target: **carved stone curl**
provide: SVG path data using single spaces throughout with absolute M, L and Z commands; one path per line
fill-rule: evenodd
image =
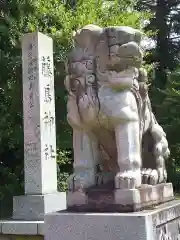
M 157 122 L 153 113 L 152 113 L 150 100 L 148 96 L 147 77 L 146 70 L 142 67 L 143 53 L 140 45 L 143 34 L 138 30 L 128 27 L 111 27 L 103 28 L 93 25 L 88 25 L 74 33 L 74 39 L 75 45 L 68 57 L 68 61 L 66 65 L 67 75 L 65 82 L 66 89 L 69 91 L 67 106 L 67 119 L 73 130 L 74 166 L 74 171 L 68 180 L 69 186 L 69 191 L 83 190 L 95 185 L 104 184 L 112 180 L 114 181 L 116 189 L 135 189 L 140 188 L 142 184 L 157 185 L 155 184 L 166 182 L 167 177 L 165 165 L 165 159 L 169 157 L 169 151 L 165 133 L 162 128 Z

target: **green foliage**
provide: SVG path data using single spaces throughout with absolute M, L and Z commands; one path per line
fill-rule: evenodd
M 58 177 L 58 190 L 61 191 L 66 191 L 67 189 L 67 181 L 66 181 L 69 175 L 71 167 L 72 161 L 72 151 L 70 150 L 58 150 L 57 153 L 57 163 L 58 169 L 57 173 Z
M 180 132 L 180 81 L 179 83 L 180 73 L 179 68 L 171 73 L 168 73 L 168 79 L 165 90 L 161 90 L 156 88 L 151 88 L 151 92 L 153 103 L 156 102 L 155 106 L 153 105 L 156 116 L 159 122 L 162 126 L 166 132 L 170 150 L 171 152 L 170 158 L 167 162 L 168 172 L 169 181 L 172 181 L 174 186 L 176 190 L 180 191 L 180 173 L 178 169 L 180 168 L 180 144 L 178 132 Z M 160 95 L 163 96 L 163 102 L 158 101 Z
M 146 26 L 146 30 L 151 30 L 156 33 L 153 37 L 156 41 L 156 47 L 152 49 L 146 57 L 146 64 L 149 63 L 155 66 L 151 70 L 151 84 L 150 90 L 153 108 L 156 116 L 160 124 L 162 125 L 166 132 L 171 152 L 171 157 L 167 164 L 169 173 L 169 177 L 175 186 L 176 190 L 180 190 L 180 176 L 179 172 L 180 158 L 180 143 L 178 133 L 180 130 L 180 106 L 179 102 L 180 98 L 180 91 L 179 76 L 180 78 L 179 67 L 180 59 L 179 54 L 180 40 L 179 35 L 180 31 L 179 24 L 180 15 L 179 0 L 161 0 L 153 1 L 139 0 L 135 8 L 139 10 L 148 10 L 153 14 L 149 24 Z
M 161 116 L 162 121 L 167 133 L 171 146 L 172 158 L 175 159 L 175 162 L 178 167 L 180 166 L 180 146 L 179 137 L 177 133 L 180 132 L 180 82 L 179 84 L 180 72 L 178 68 L 177 70 L 170 74 L 169 77 L 166 90 L 162 92 L 165 94 L 165 99 L 163 105 L 162 113 L 160 113 L 164 116 Z

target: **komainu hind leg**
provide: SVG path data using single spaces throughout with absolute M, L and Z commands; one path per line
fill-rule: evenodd
M 167 174 L 165 164 L 165 159 L 167 159 L 168 158 L 170 153 L 168 147 L 168 143 L 166 139 L 165 134 L 161 126 L 160 127 L 157 123 L 153 125 L 153 126 L 150 133 L 151 134 L 151 138 L 147 139 L 146 145 L 148 144 L 150 148 L 150 152 L 152 153 L 152 156 L 150 160 L 149 158 L 149 166 L 145 168 L 142 169 L 142 178 L 143 184 L 147 184 L 154 185 L 168 181 L 167 180 Z M 155 164 L 151 165 L 153 161 Z M 146 149 L 146 151 L 149 150 L 149 149 Z

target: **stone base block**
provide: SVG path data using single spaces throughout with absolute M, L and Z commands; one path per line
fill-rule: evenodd
M 12 235 L 16 236 L 19 235 L 26 236 L 24 235 L 37 236 L 43 236 L 44 234 L 44 230 L 45 226 L 44 225 L 44 221 L 31 221 L 15 220 L 9 219 L 11 220 L 0 220 L 0 235 L 1 237 L 1 233 L 5 238 L 5 236 Z M 11 237 L 10 240 L 15 239 Z M 20 237 L 19 240 L 21 239 Z
M 103 188 L 92 188 L 85 192 L 69 192 L 67 195 L 67 204 L 68 210 L 73 211 L 88 211 L 93 212 L 91 211 L 100 212 L 132 212 L 141 210 L 151 206 L 166 202 L 174 199 L 173 188 L 172 183 L 164 183 L 154 186 L 146 185 L 142 185 L 142 187 L 138 189 L 123 189 Z
M 64 211 L 45 215 L 45 240 L 86 240 L 88 239 L 97 240 L 101 239 L 106 240 L 149 240 L 172 239 L 180 239 L 180 200 L 175 200 L 165 203 L 151 209 L 139 212 L 129 213 L 75 213 Z
M 13 199 L 13 219 L 18 220 L 43 220 L 44 218 L 44 214 L 62 210 L 66 209 L 66 193 L 62 192 L 56 192 L 54 193 L 42 195 L 33 195 L 15 196 Z

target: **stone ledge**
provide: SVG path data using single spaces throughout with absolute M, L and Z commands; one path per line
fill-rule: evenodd
M 174 199 L 173 187 L 171 183 L 164 183 L 153 186 L 149 185 L 142 185 L 142 187 L 137 189 L 115 189 L 114 182 L 108 182 L 105 189 L 105 185 L 92 187 L 83 192 L 78 191 L 74 192 L 68 192 L 67 197 L 67 208 L 69 211 L 84 212 L 136 212 L 144 209 L 148 209 L 150 207 L 164 203 Z
M 0 220 L 0 234 L 2 234 L 7 235 L 5 234 L 12 235 L 44 235 L 44 221 L 28 221 L 6 220 Z
M 149 230 L 150 234 L 147 238 L 146 233 L 146 222 L 148 222 L 150 226 L 150 221 L 146 220 L 146 219 L 150 217 L 146 214 L 140 212 L 138 213 L 80 213 L 62 212 L 64 211 L 56 213 L 50 214 L 45 215 L 46 228 L 45 239 L 48 240 L 85 240 L 89 239 L 98 240 L 98 239 L 109 240 L 109 239 L 116 240 L 124 239 L 131 240 L 155 240 L 151 237 L 153 233 Z
M 43 221 L 44 219 L 44 214 L 54 212 L 66 209 L 66 193 L 64 192 L 53 192 L 55 193 L 51 193 L 42 195 L 29 195 L 15 196 L 13 199 L 13 217 L 11 217 L 15 220 L 19 220 L 36 221 Z
M 78 213 L 67 211 L 63 211 L 47 214 L 45 217 L 46 228 L 45 237 L 46 240 L 67 240 L 71 239 L 76 240 L 83 240 L 92 239 L 96 240 L 100 239 L 107 240 L 111 239 L 116 240 L 122 239 L 135 240 L 146 240 L 169 239 L 180 239 L 179 225 L 180 219 L 180 200 L 174 200 L 169 202 L 161 204 L 156 207 L 151 207 L 150 209 L 138 212 L 124 213 L 90 213 L 84 212 Z

